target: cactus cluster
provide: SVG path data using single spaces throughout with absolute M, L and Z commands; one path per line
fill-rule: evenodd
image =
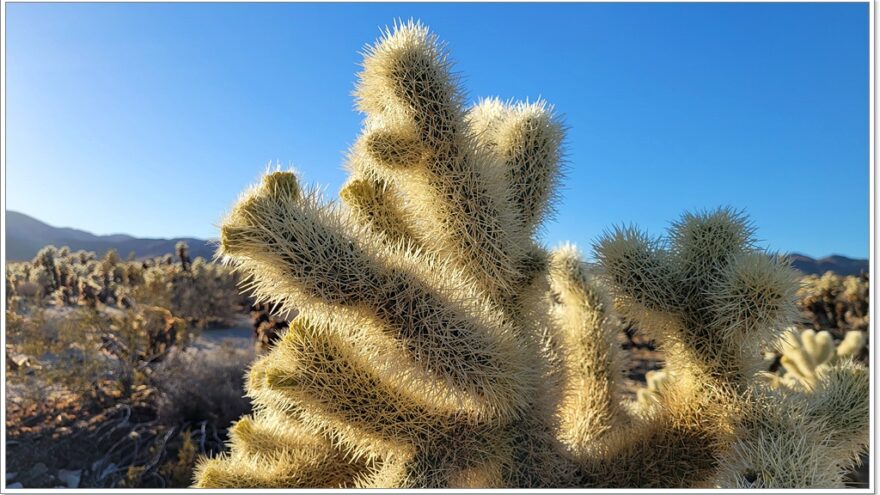
M 772 382 L 783 381 L 789 388 L 802 388 L 808 390 L 816 385 L 822 372 L 839 361 L 859 358 L 865 349 L 867 341 L 866 333 L 852 329 L 835 345 L 832 334 L 828 331 L 816 332 L 810 328 L 799 332 L 792 326 L 778 343 L 779 361 L 781 374 L 769 372 L 764 376 Z
M 104 333 L 101 337 L 104 342 L 102 348 L 117 359 L 149 362 L 161 360 L 173 346 L 185 340 L 187 326 L 185 321 L 172 315 L 170 311 L 164 308 L 153 306 L 145 306 L 133 312 L 124 313 L 120 316 L 112 319 L 111 331 Z
M 833 333 L 839 335 L 848 330 L 867 330 L 869 321 L 869 278 L 867 273 L 857 276 L 843 276 L 837 275 L 832 272 L 827 272 L 821 276 L 811 275 L 804 278 L 803 284 L 798 293 L 799 297 L 799 305 L 808 321 L 815 330 L 829 330 Z
M 549 212 L 561 169 L 563 126 L 548 104 L 483 100 L 467 110 L 445 50 L 422 24 L 398 24 L 367 50 L 356 93 L 358 108 L 366 115 L 363 130 L 347 156 L 351 177 L 340 192 L 341 202 L 326 201 L 290 172 L 269 172 L 241 197 L 222 224 L 219 254 L 239 271 L 257 300 L 298 314 L 283 337 L 249 369 L 246 386 L 256 411 L 232 428 L 230 452 L 199 462 L 195 485 L 202 487 L 807 487 L 840 485 L 842 468 L 866 447 L 868 422 L 868 370 L 847 360 L 829 366 L 809 392 L 760 381 L 761 345 L 772 345 L 796 314 L 797 277 L 784 260 L 755 248 L 751 228 L 741 215 L 726 209 L 684 216 L 663 241 L 627 227 L 612 231 L 597 244 L 598 268 L 586 264 L 572 245 L 548 252 L 534 237 Z M 621 329 L 615 306 L 641 330 L 651 334 L 667 357 L 667 370 L 675 375 L 650 401 L 629 400 L 623 392 L 624 352 L 615 341 Z
M 47 246 L 40 250 L 31 263 L 8 263 L 6 272 L 7 302 L 11 307 L 54 305 L 63 306 L 111 307 L 128 309 L 138 305 L 166 307 L 175 315 L 201 325 L 231 321 L 247 302 L 237 291 L 238 276 L 230 269 L 220 264 L 209 262 L 200 257 L 190 260 L 186 243 L 180 242 L 176 249 L 179 262 L 175 264 L 170 257 L 123 261 L 115 250 L 110 250 L 99 260 L 93 252 L 80 251 L 72 252 L 66 247 Z
M 95 304 L 99 299 L 103 303 L 116 304 L 117 299 L 124 299 L 116 293 L 119 285 L 126 283 L 124 269 L 117 265 L 119 256 L 114 251 L 108 252 L 104 259 L 97 260 L 94 253 L 85 251 L 71 252 L 66 246 L 59 249 L 50 245 L 41 249 L 30 263 L 8 263 L 7 268 L 7 278 L 15 296 L 10 302 L 15 304 L 24 303 L 32 303 L 41 304 L 47 301 L 58 306 L 85 304 Z

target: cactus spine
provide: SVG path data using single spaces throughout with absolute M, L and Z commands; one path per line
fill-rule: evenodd
M 843 466 L 856 460 L 859 451 L 867 446 L 868 410 L 868 383 L 863 375 L 868 371 L 848 359 L 831 365 L 816 376 L 812 389 L 794 388 L 782 384 L 770 385 L 761 372 L 760 348 L 779 346 L 789 337 L 780 334 L 796 314 L 795 297 L 798 285 L 795 273 L 783 259 L 755 249 L 751 225 L 739 214 L 728 209 L 685 215 L 671 230 L 667 239 L 652 239 L 635 229 L 617 229 L 605 235 L 596 248 L 605 279 L 625 315 L 652 334 L 666 355 L 667 364 L 677 378 L 659 393 L 662 415 L 677 414 L 674 424 L 681 421 L 709 447 L 705 454 L 719 460 L 707 482 L 711 485 L 727 487 L 779 487 L 840 486 Z M 832 417 L 832 409 L 848 420 Z
M 245 284 L 261 302 L 299 313 L 284 336 L 249 369 L 247 388 L 257 412 L 235 424 L 229 453 L 200 463 L 195 477 L 197 487 L 448 487 L 701 486 L 740 482 L 745 473 L 727 473 L 717 459 L 726 455 L 750 469 L 763 469 L 750 454 L 758 434 L 749 430 L 769 391 L 754 391 L 750 380 L 759 342 L 771 341 L 776 327 L 792 314 L 794 283 L 787 266 L 751 247 L 751 229 L 732 213 L 686 217 L 675 231 L 677 251 L 668 253 L 631 231 L 617 231 L 598 246 L 603 268 L 599 275 L 569 245 L 548 253 L 533 238 L 549 210 L 560 173 L 562 125 L 545 102 L 508 104 L 489 98 L 466 110 L 444 49 L 424 26 L 412 22 L 396 26 L 367 51 L 356 94 L 358 107 L 365 114 L 364 129 L 348 155 L 351 178 L 340 193 L 343 203 L 326 202 L 289 172 L 272 172 L 243 194 L 221 226 L 220 255 L 244 274 Z M 669 354 L 677 378 L 643 406 L 624 397 L 620 386 L 624 356 L 613 340 L 618 331 L 606 285 L 627 314 L 655 332 Z M 863 392 L 856 383 L 844 397 L 830 396 L 819 408 L 796 391 L 784 392 L 805 411 L 798 420 L 819 424 L 819 418 Z M 848 429 L 837 448 L 850 454 L 860 448 Z M 849 429 L 861 429 L 859 411 L 847 415 Z M 849 384 L 850 371 L 836 368 L 835 379 Z M 766 476 L 763 484 L 784 486 L 787 480 Z M 778 429 L 773 438 L 800 432 Z

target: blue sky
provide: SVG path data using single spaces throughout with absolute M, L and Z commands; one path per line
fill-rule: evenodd
M 570 239 L 586 251 L 602 230 L 614 224 L 635 223 L 658 235 L 684 211 L 726 205 L 746 209 L 758 227 L 758 236 L 773 250 L 867 257 L 869 237 L 868 4 L 395 4 L 6 4 L 7 103 L 6 208 L 27 213 L 56 226 L 71 226 L 102 234 L 122 232 L 144 237 L 217 236 L 216 225 L 244 187 L 256 180 L 269 162 L 295 166 L 307 182 L 322 184 L 334 197 L 344 180 L 344 152 L 357 136 L 361 120 L 351 97 L 362 48 L 396 18 L 419 18 L 447 42 L 471 103 L 484 95 L 520 99 L 542 97 L 554 104 L 570 128 L 567 139 L 568 172 L 555 215 L 541 236 L 549 246 Z

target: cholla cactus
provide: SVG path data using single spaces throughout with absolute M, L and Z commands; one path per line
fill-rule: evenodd
M 181 268 L 185 271 L 189 271 L 191 265 L 191 261 L 189 257 L 188 250 L 189 252 L 188 244 L 184 241 L 178 241 L 176 245 L 175 249 L 181 264 Z
M 632 487 L 741 486 L 750 480 L 765 487 L 839 483 L 835 465 L 822 477 L 776 475 L 783 465 L 803 457 L 764 459 L 764 440 L 801 439 L 810 455 L 832 451 L 850 456 L 863 445 L 857 436 L 867 425 L 867 391 L 861 367 L 834 367 L 812 398 L 751 385 L 760 342 L 771 341 L 792 316 L 795 282 L 788 267 L 750 247 L 750 229 L 731 213 L 686 217 L 676 230 L 676 252 L 665 252 L 633 231 L 620 231 L 601 242 L 604 285 L 570 245 L 548 254 L 533 238 L 549 210 L 560 167 L 562 127 L 547 103 L 505 104 L 490 98 L 465 111 L 444 50 L 422 25 L 399 25 L 368 50 L 357 91 L 358 106 L 366 115 L 364 130 L 348 157 L 352 176 L 341 192 L 343 204 L 326 202 L 289 172 L 271 172 L 245 193 L 222 224 L 220 255 L 246 276 L 246 285 L 259 301 L 300 313 L 271 351 L 253 363 L 246 386 L 257 411 L 234 426 L 230 453 L 199 463 L 195 483 L 201 487 Z M 620 329 L 603 286 L 607 283 L 626 312 L 657 336 L 677 377 L 646 408 L 625 397 L 622 377 L 625 358 L 615 339 Z M 847 428 L 833 446 L 799 429 L 798 420 L 820 433 Z M 799 408 L 791 421 L 777 412 L 782 399 Z
M 800 300 L 799 304 L 813 327 L 818 330 L 829 329 L 839 335 L 845 329 L 862 330 L 868 330 L 869 286 L 867 273 L 860 276 L 839 276 L 830 271 L 821 276 L 812 275 L 805 277 L 802 286 L 799 291 Z
M 351 179 L 342 192 L 347 208 L 321 202 L 314 191 L 302 189 L 292 173 L 274 172 L 246 194 L 222 226 L 221 252 L 249 277 L 258 299 L 301 311 L 282 340 L 250 372 L 249 391 L 258 406 L 328 439 L 349 473 L 362 463 L 356 474 L 339 484 L 339 466 L 324 465 L 325 478 L 310 478 L 315 486 L 340 484 L 350 486 L 554 485 L 562 483 L 575 466 L 554 450 L 549 418 L 554 411 L 538 390 L 544 368 L 540 358 L 540 338 L 523 298 L 534 299 L 534 307 L 544 303 L 546 254 L 530 239 L 540 221 L 532 212 L 543 211 L 559 168 L 560 125 L 546 104 L 501 105 L 491 101 L 466 114 L 442 50 L 424 27 L 410 24 L 396 30 L 370 50 L 358 90 L 358 105 L 367 115 L 365 130 L 350 154 Z M 271 445 L 252 442 L 248 436 L 235 438 L 234 455 L 201 464 L 199 486 L 260 484 L 258 473 L 284 457 Z M 230 479 L 225 472 L 242 472 L 241 452 L 253 452 L 250 475 Z M 477 135 L 468 122 L 492 118 L 504 123 Z M 296 452 L 299 444 L 291 442 L 286 452 Z M 264 423 L 263 415 L 248 421 Z
M 652 370 L 645 373 L 646 386 L 637 390 L 637 400 L 642 403 L 643 407 L 647 407 L 652 401 L 658 401 L 659 397 L 666 385 L 670 380 L 670 373 L 663 370 Z
M 785 374 L 780 377 L 781 382 L 790 387 L 795 388 L 801 387 L 809 390 L 816 386 L 823 369 L 842 359 L 853 358 L 859 354 L 866 344 L 866 337 L 862 331 L 849 331 L 839 344 L 835 347 L 831 333 L 827 331 L 816 332 L 810 328 L 798 333 L 791 328 L 783 337 L 779 344 L 781 355 L 780 363 L 785 368 Z M 772 379 L 779 375 L 771 375 Z
M 751 227 L 742 216 L 726 208 L 711 212 L 686 215 L 673 227 L 667 239 L 652 239 L 635 229 L 618 229 L 606 235 L 596 248 L 605 277 L 625 315 L 634 320 L 640 329 L 650 332 L 665 353 L 668 367 L 677 377 L 660 396 L 660 416 L 671 416 L 671 438 L 682 436 L 682 443 L 699 437 L 706 457 L 720 460 L 705 475 L 704 481 L 718 486 L 739 487 L 800 487 L 841 485 L 843 469 L 857 459 L 858 452 L 867 446 L 868 386 L 866 369 L 847 360 L 832 365 L 819 375 L 811 392 L 774 387 L 761 378 L 759 348 L 775 345 L 784 327 L 794 318 L 797 277 L 784 260 L 755 249 Z M 650 451 L 656 439 L 648 435 L 649 443 L 635 443 Z
M 37 283 L 42 292 L 41 296 L 47 296 L 51 294 L 60 287 L 59 275 L 56 266 L 57 248 L 51 244 L 42 248 L 37 254 L 32 261 L 32 265 L 34 269 L 31 280 Z

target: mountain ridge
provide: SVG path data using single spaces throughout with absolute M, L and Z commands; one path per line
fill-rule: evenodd
M 55 227 L 23 213 L 11 210 L 6 210 L 6 259 L 12 261 L 31 260 L 42 247 L 51 244 L 57 247 L 67 246 L 73 250 L 95 251 L 98 256 L 102 256 L 110 249 L 116 249 L 121 256 L 126 257 L 132 250 L 139 258 L 165 255 L 174 252 L 175 244 L 181 240 L 188 243 L 191 257 L 201 256 L 211 260 L 215 250 L 215 245 L 212 241 L 188 237 L 165 239 L 139 238 L 126 234 L 96 235 L 86 231 L 67 227 Z M 869 270 L 869 262 L 865 259 L 855 259 L 840 255 L 832 255 L 817 259 L 800 253 L 788 253 L 794 267 L 804 273 L 821 275 L 827 271 L 831 271 L 840 275 L 858 275 Z
M 832 255 L 817 259 L 798 253 L 791 253 L 787 255 L 791 261 L 793 267 L 806 274 L 810 274 L 821 275 L 828 271 L 834 272 L 839 275 L 859 275 L 863 272 L 868 274 L 870 265 L 868 259 L 855 259 L 840 255 Z
M 125 257 L 133 251 L 138 259 L 174 253 L 176 242 L 184 241 L 188 244 L 190 256 L 212 259 L 216 246 L 212 241 L 188 237 L 168 238 L 139 238 L 126 234 L 96 235 L 83 230 L 67 227 L 55 227 L 23 213 L 6 209 L 5 237 L 6 241 L 6 260 L 17 261 L 31 260 L 42 247 L 52 244 L 58 247 L 67 246 L 74 251 L 79 250 L 94 251 L 98 256 L 102 256 L 111 249 L 116 249 L 120 256 Z

